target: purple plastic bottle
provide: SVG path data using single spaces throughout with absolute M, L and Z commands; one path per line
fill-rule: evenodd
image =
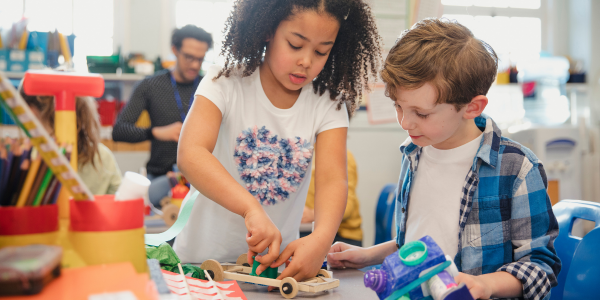
M 365 286 L 375 291 L 380 299 L 386 299 L 391 293 L 404 287 L 418 278 L 420 273 L 429 268 L 440 264 L 446 261 L 446 259 L 443 252 L 431 237 L 425 236 L 418 241 L 407 243 L 397 252 L 395 252 L 386 257 L 380 269 L 367 271 L 364 276 L 364 282 Z M 419 299 L 423 298 L 423 294 L 420 288 L 410 291 L 410 299 Z M 409 254 L 405 256 L 400 253 Z M 399 256 L 403 255 L 403 259 Z

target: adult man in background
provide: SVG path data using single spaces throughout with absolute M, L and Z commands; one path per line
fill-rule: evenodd
M 132 143 L 136 143 L 151 140 L 151 155 L 146 167 L 148 178 L 153 179 L 170 171 L 176 162 L 177 144 L 182 124 L 193 101 L 194 94 L 199 83 L 202 78 L 199 74 L 205 54 L 212 46 L 212 36 L 202 29 L 192 25 L 187 25 L 179 29 L 174 30 L 172 36 L 172 50 L 177 59 L 174 69 L 159 71 L 153 76 L 142 80 L 136 87 L 129 101 L 118 117 L 112 133 L 113 140 Z M 151 128 L 138 128 L 135 124 L 143 110 L 148 110 L 151 123 Z
M 171 42 L 173 52 L 176 57 L 175 67 L 171 70 L 163 70 L 141 81 L 135 88 L 129 101 L 118 117 L 112 133 L 113 140 L 132 143 L 142 142 L 147 140 L 151 140 L 151 149 L 150 158 L 146 165 L 147 175 L 153 182 L 149 192 L 150 199 L 157 207 L 159 202 L 169 191 L 168 179 L 164 175 L 173 169 L 177 155 L 177 144 L 182 125 L 193 101 L 194 94 L 202 78 L 199 74 L 205 54 L 212 46 L 212 36 L 204 30 L 193 25 L 187 25 L 173 31 Z M 144 109 L 149 113 L 151 128 L 139 128 L 135 124 Z

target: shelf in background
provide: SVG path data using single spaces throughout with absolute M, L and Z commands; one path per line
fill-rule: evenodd
M 135 74 L 127 73 L 120 74 L 112 73 L 100 73 L 100 74 L 105 80 L 114 81 L 138 81 L 142 80 L 148 76 L 148 75 Z M 8 78 L 15 79 L 20 79 L 24 76 L 25 72 L 5 72 L 5 73 Z

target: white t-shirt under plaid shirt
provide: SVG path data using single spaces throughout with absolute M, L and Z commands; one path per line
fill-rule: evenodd
M 288 109 L 279 109 L 272 104 L 265 94 L 261 83 L 258 68 L 252 75 L 245 77 L 234 74 L 227 78 L 223 76 L 217 80 L 213 80 L 220 70 L 220 66 L 212 66 L 199 85 L 196 95 L 202 95 L 215 104 L 222 113 L 222 121 L 213 154 L 237 182 L 249 191 L 261 204 L 282 235 L 281 251 L 299 236 L 299 226 L 310 181 L 313 146 L 319 133 L 335 128 L 348 127 L 348 118 L 345 106 L 337 109 L 338 102 L 331 100 L 328 91 L 320 96 L 314 92 L 312 83 L 303 87 L 294 105 Z M 226 262 L 235 262 L 238 256 L 248 251 L 244 219 L 200 194 L 197 199 L 188 222 L 176 239 L 174 249 L 182 262 L 198 263 L 208 259 Z
M 472 165 L 483 135 L 481 135 L 468 143 L 452 149 L 442 150 L 429 146 L 423 148 L 417 172 L 415 172 L 414 185 L 410 192 L 411 201 L 408 211 L 406 231 L 406 242 L 418 240 L 426 235 L 431 236 L 446 254 L 454 258 L 458 249 L 459 220 L 462 190 L 464 182 L 468 172 Z

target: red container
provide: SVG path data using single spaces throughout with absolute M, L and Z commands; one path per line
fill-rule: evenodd
M 70 225 L 72 231 L 110 231 L 136 229 L 140 228 L 144 226 L 144 203 L 143 198 L 133 200 L 121 201 L 114 201 L 114 195 L 95 195 L 95 201 L 80 201 L 70 200 Z
M 111 126 L 115 123 L 117 112 L 117 101 L 111 101 L 103 99 L 98 100 L 98 111 L 100 118 L 100 122 L 102 126 Z
M 35 234 L 53 232 L 58 230 L 58 205 L 45 205 L 35 207 L 29 206 L 17 208 L 18 207 L 0 207 L 0 235 L 5 236 Z

